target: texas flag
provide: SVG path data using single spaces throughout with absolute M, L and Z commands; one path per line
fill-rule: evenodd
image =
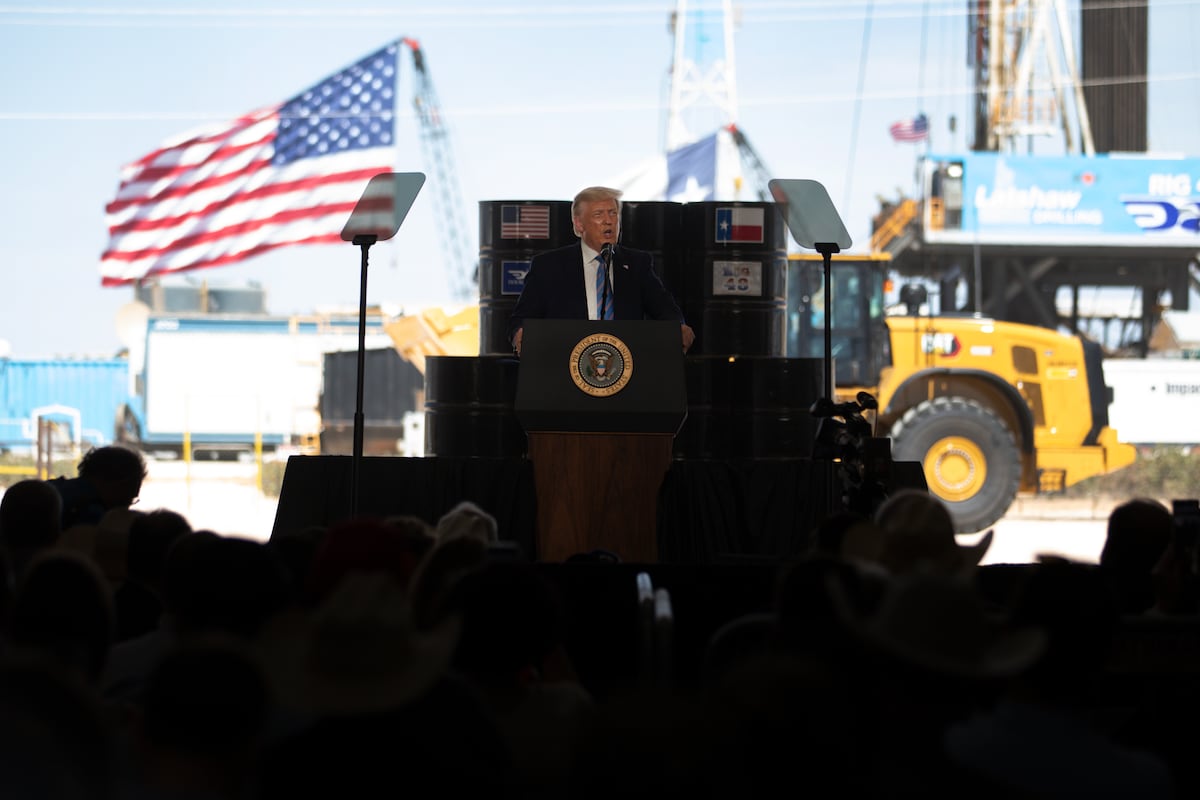
M 757 207 L 717 207 L 716 212 L 716 223 L 715 242 L 720 243 L 762 243 L 764 239 L 764 209 Z
M 677 202 L 708 201 L 714 200 L 718 149 L 718 134 L 715 133 L 705 138 L 679 148 L 667 154 L 667 171 L 668 177 L 665 200 Z

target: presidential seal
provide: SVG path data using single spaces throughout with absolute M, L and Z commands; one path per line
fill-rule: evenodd
M 575 385 L 586 394 L 599 397 L 612 395 L 622 390 L 632 377 L 633 365 L 632 355 L 628 346 L 618 338 L 607 334 L 593 334 L 580 341 L 574 348 L 570 357 L 569 369 Z

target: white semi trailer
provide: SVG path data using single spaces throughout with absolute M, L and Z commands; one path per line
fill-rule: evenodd
M 142 350 L 130 349 L 130 397 L 121 412 L 118 438 L 147 450 L 218 454 L 222 451 L 247 450 L 259 444 L 265 449 L 316 444 L 320 431 L 319 401 L 322 388 L 323 354 L 358 349 L 359 323 L 358 314 L 319 314 L 299 316 L 270 316 L 258 314 L 160 314 L 147 317 Z M 367 316 L 366 348 L 390 347 L 391 339 L 383 332 L 381 316 L 376 313 Z

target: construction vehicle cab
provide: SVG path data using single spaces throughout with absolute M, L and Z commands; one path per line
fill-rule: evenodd
M 1135 448 L 1118 442 L 1116 432 L 1107 426 L 1110 394 L 1103 380 L 1100 346 L 1041 327 L 999 321 L 977 315 L 928 316 L 922 289 L 902 291 L 904 302 L 890 309 L 885 306 L 888 256 L 839 255 L 831 263 L 833 351 L 837 400 L 849 399 L 864 389 L 877 397 L 876 435 L 891 437 L 894 459 L 921 462 L 930 490 L 947 502 L 960 532 L 981 531 L 1002 517 L 1018 493 L 1051 492 L 1132 463 Z M 821 357 L 824 347 L 823 264 L 819 256 L 797 255 L 789 257 L 788 356 Z

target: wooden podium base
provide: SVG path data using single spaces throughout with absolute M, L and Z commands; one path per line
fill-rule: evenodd
M 538 561 L 562 561 L 575 554 L 604 549 L 616 553 L 624 562 L 653 563 L 658 560 L 657 533 L 657 499 L 663 479 L 672 461 L 673 434 L 632 434 L 556 432 L 528 432 L 528 455 L 533 464 L 537 499 L 536 547 Z

